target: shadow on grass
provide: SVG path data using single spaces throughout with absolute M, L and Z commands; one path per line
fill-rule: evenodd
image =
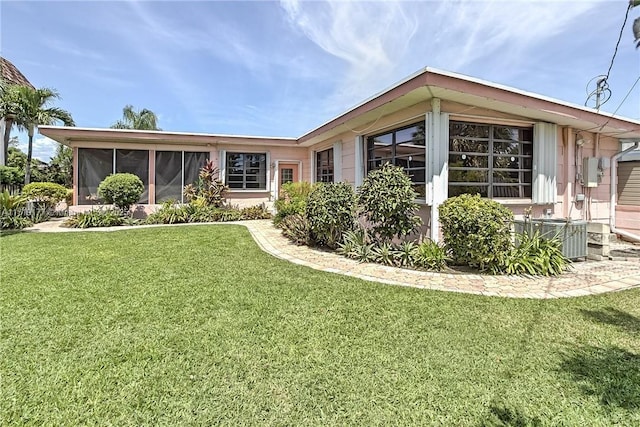
M 17 234 L 22 234 L 30 232 L 30 230 L 24 230 L 6 229 L 8 230 L 4 230 L 0 231 L 0 238 L 5 237 L 6 237 Z
M 531 417 L 526 415 L 517 408 L 512 408 L 502 404 L 495 404 L 490 406 L 489 410 L 489 414 L 485 420 L 479 425 L 483 427 L 537 427 L 542 426 L 542 421 L 537 417 Z
M 568 374 L 578 385 L 584 394 L 597 397 L 603 407 L 613 408 L 617 407 L 629 410 L 640 410 L 640 356 L 621 348 L 615 347 L 602 348 L 593 346 L 583 346 L 566 355 L 565 360 L 560 364 L 560 369 Z
M 626 312 L 609 307 L 603 310 L 580 310 L 585 317 L 591 320 L 610 325 L 616 326 L 630 333 L 635 334 L 640 333 L 640 318 L 634 316 Z

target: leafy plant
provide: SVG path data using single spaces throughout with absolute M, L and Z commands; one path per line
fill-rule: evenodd
M 562 255 L 562 241 L 556 236 L 545 237 L 537 230 L 532 233 L 516 233 L 516 240 L 519 244 L 506 256 L 503 265 L 494 269 L 494 273 L 541 275 L 545 276 L 560 275 L 567 267 L 571 261 Z
M 341 240 L 344 233 L 353 229 L 355 222 L 355 195 L 353 189 L 349 183 L 324 183 L 322 184 L 317 184 L 313 190 L 309 195 L 305 212 L 307 218 L 309 222 L 311 237 L 317 244 L 325 245 L 331 248 L 336 248 Z
M 314 185 L 308 182 L 289 183 L 283 184 L 280 193 L 280 197 L 276 200 L 274 204 L 277 213 L 274 219 L 274 224 L 277 225 L 287 216 L 295 214 L 304 215 L 309 194 L 313 191 Z
M 413 267 L 415 262 L 415 258 L 418 247 L 414 242 L 409 241 L 405 241 L 400 244 L 396 249 L 396 261 L 399 266 L 406 267 Z
M 166 201 L 161 205 L 160 209 L 152 213 L 147 217 L 146 222 L 149 224 L 172 224 L 189 222 L 190 213 L 188 210 L 190 205 L 180 205 L 173 201 Z M 193 215 L 192 211 L 191 215 Z
M 98 187 L 98 195 L 107 203 L 112 203 L 123 212 L 128 212 L 131 205 L 138 201 L 144 190 L 144 184 L 138 176 L 128 173 L 118 173 L 107 176 Z
M 73 189 L 67 189 L 67 192 L 64 199 L 67 206 L 68 207 L 73 205 Z
M 431 240 L 425 240 L 416 247 L 414 258 L 414 263 L 415 267 L 427 270 L 436 271 L 442 271 L 447 266 L 448 256 L 444 247 Z
M 375 245 L 370 240 L 366 229 L 360 227 L 356 229 L 344 232 L 342 241 L 340 242 L 336 251 L 340 254 L 349 258 L 357 260 L 361 262 L 374 262 L 376 258 L 376 254 L 374 252 Z
M 60 201 L 64 200 L 67 194 L 67 189 L 63 186 L 59 184 L 47 182 L 34 182 L 24 186 L 22 192 L 28 199 L 43 203 L 49 209 L 53 209 Z
M 12 185 L 19 184 L 23 183 L 24 176 L 20 168 L 16 167 L 0 165 L 0 184 Z
M 298 214 L 287 215 L 281 222 L 280 227 L 282 230 L 282 234 L 295 244 L 300 246 L 304 245 L 308 245 L 311 243 L 310 232 L 310 226 L 309 222 L 305 216 Z
M 198 183 L 190 184 L 184 187 L 183 193 L 188 202 L 198 204 L 216 207 L 223 207 L 225 200 L 225 196 L 228 189 L 219 178 L 219 171 L 212 161 L 208 161 L 200 170 Z
M 94 209 L 88 211 L 76 213 L 64 222 L 64 227 L 77 228 L 106 227 L 123 225 L 124 217 L 121 210 L 115 209 Z
M 32 225 L 32 221 L 28 218 L 28 213 L 25 208 L 28 199 L 22 195 L 12 195 L 5 189 L 0 195 L 0 229 L 21 229 Z
M 245 220 L 267 219 L 271 219 L 271 215 L 264 204 L 257 205 L 243 208 L 240 211 L 240 219 Z
M 377 240 L 386 242 L 390 241 L 395 237 L 403 237 L 414 231 L 422 222 L 416 214 L 419 207 L 415 200 L 417 195 L 413 189 L 411 180 L 401 167 L 387 163 L 380 168 L 370 172 L 358 190 L 357 197 L 358 208 L 366 220 L 373 235 Z
M 395 249 L 391 243 L 387 242 L 382 242 L 374 246 L 372 250 L 373 254 L 373 258 L 376 263 L 392 266 L 396 264 L 396 254 Z
M 505 257 L 510 251 L 512 246 L 510 228 L 513 218 L 513 214 L 509 209 L 494 201 L 480 198 L 480 196 L 465 194 L 447 199 L 439 208 L 440 220 L 445 243 L 455 263 L 478 268 L 482 271 L 499 269 Z

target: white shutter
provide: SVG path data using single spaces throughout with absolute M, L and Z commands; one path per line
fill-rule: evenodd
M 365 151 L 364 142 L 364 136 L 357 136 L 355 139 L 355 186 L 358 187 L 362 184 L 365 174 L 365 170 L 364 155 Z
M 342 182 L 343 178 L 342 177 L 342 142 L 341 141 L 333 143 L 333 156 L 334 170 L 333 175 L 334 173 L 333 181 L 337 183 L 338 182 Z
M 557 197 L 557 125 L 549 123 L 535 123 L 533 131 L 533 160 L 532 183 L 532 200 L 534 204 L 551 204 L 556 203 Z

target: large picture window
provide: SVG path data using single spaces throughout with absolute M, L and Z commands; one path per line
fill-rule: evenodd
M 402 166 L 411 179 L 415 190 L 418 194 L 418 198 L 425 198 L 426 157 L 425 142 L 425 127 L 424 123 L 419 123 L 390 131 L 383 134 L 371 136 L 367 138 L 367 172 L 379 168 L 386 163 Z
M 98 185 L 109 175 L 114 172 L 113 162 L 114 160 L 113 149 L 104 149 L 78 148 L 78 205 L 88 205 L 98 203 L 97 192 Z
M 330 183 L 334 181 L 334 163 L 333 148 L 327 150 L 316 152 L 316 182 Z
M 266 190 L 266 153 L 226 153 L 226 184 L 230 189 L 253 190 Z
M 183 190 L 184 186 L 197 182 L 199 171 L 205 164 L 208 160 L 208 152 L 161 151 L 156 151 L 155 168 L 155 198 L 156 203 L 160 203 L 170 200 L 181 202 L 183 201 Z
M 483 197 L 494 198 L 531 198 L 533 151 L 533 129 L 529 128 L 459 122 L 451 122 L 449 133 L 449 183 L 448 192 L 450 197 L 462 194 L 479 194 Z
M 146 150 L 131 150 L 117 149 L 116 152 L 115 173 L 130 173 L 139 177 L 143 183 L 144 187 L 144 190 L 138 202 L 139 203 L 148 203 L 149 197 L 149 152 Z

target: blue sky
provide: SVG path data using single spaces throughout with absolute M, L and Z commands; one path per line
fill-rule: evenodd
M 14 63 L 35 86 L 57 88 L 63 98 L 57 105 L 70 111 L 79 127 L 107 127 L 121 117 L 122 107 L 127 104 L 156 111 L 163 130 L 275 136 L 298 136 L 425 66 L 461 73 L 583 105 L 589 80 L 607 71 L 627 6 L 627 0 L 595 1 L 385 1 L 363 2 L 329 1 L 196 1 L 100 1 L 3 1 L 0 7 L 1 55 Z M 634 48 L 631 24 L 640 11 L 632 9 L 609 80 L 613 96 L 601 109 L 628 117 L 640 119 L 640 84 L 620 103 L 640 74 L 640 51 Z M 56 144 L 39 135 L 34 146 L 34 156 L 47 161 Z M 19 135 L 24 145 L 27 136 Z

